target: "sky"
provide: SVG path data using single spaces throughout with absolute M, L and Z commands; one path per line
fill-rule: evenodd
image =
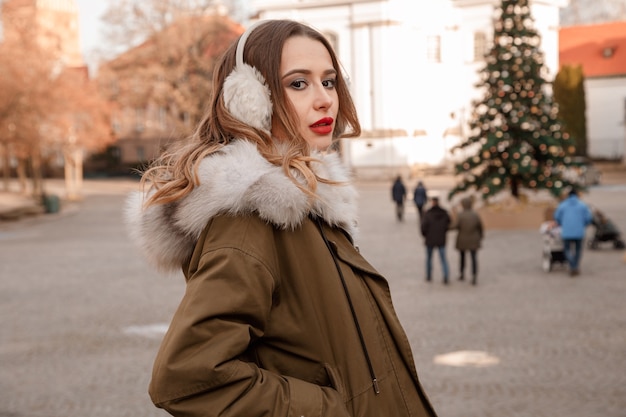
M 100 18 L 107 8 L 109 1 L 105 0 L 75 0 L 79 11 L 79 25 L 81 41 L 81 51 L 87 60 L 89 56 L 101 41 L 102 22 L 100 22 Z
M 75 0 L 77 5 L 79 14 L 80 46 L 83 56 L 88 65 L 94 70 L 97 65 L 98 58 L 95 50 L 104 42 L 103 35 L 103 27 L 105 25 L 101 22 L 101 18 L 113 1 L 108 0 Z M 237 10 L 247 13 L 247 0 L 231 0 L 227 2 Z

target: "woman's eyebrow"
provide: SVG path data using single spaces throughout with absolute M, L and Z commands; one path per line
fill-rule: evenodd
M 308 75 L 312 73 L 312 71 L 307 69 L 294 69 L 289 71 L 282 76 L 283 79 L 291 75 L 296 74 L 303 74 Z M 323 72 L 324 75 L 336 75 L 337 71 L 333 68 L 334 69 L 328 69 Z

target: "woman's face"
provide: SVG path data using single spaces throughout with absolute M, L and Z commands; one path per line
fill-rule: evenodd
M 280 68 L 281 82 L 286 95 L 295 110 L 298 119 L 296 123 L 302 136 L 313 149 L 324 150 L 331 144 L 339 107 L 337 91 L 335 87 L 337 73 L 334 67 L 329 53 L 321 42 L 302 36 L 296 36 L 288 39 L 283 46 Z M 275 125 L 272 129 L 273 134 L 280 140 L 282 129 Z

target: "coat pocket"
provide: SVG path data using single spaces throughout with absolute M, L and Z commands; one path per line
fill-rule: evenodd
M 337 370 L 329 364 L 325 363 L 324 365 L 324 369 L 326 373 L 330 386 L 334 389 L 340 394 L 343 401 L 347 401 L 347 397 L 342 379 L 341 379 Z

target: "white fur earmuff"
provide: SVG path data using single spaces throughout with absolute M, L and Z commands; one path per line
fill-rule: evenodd
M 223 89 L 223 97 L 225 105 L 229 112 L 240 121 L 255 128 L 264 130 L 269 132 L 271 128 L 272 109 L 271 94 L 263 76 L 257 69 L 243 62 L 243 55 L 245 43 L 249 35 L 256 27 L 266 22 L 259 21 L 248 28 L 241 36 L 237 44 L 235 69 L 225 78 Z

